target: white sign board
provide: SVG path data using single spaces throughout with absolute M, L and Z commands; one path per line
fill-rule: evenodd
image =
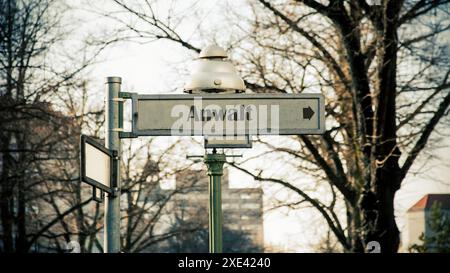
M 215 136 L 205 137 L 205 141 L 204 146 L 206 148 L 251 148 L 252 146 L 252 141 L 250 136 L 248 135 L 239 135 L 237 136 Z
M 193 95 L 139 95 L 135 97 L 133 104 L 133 133 L 138 136 L 168 136 L 173 135 L 190 136 L 194 135 L 213 136 L 254 135 L 285 135 L 308 134 L 321 134 L 325 132 L 324 97 L 319 94 L 222 94 L 211 94 Z
M 111 152 L 103 146 L 98 143 L 94 140 L 88 137 L 83 135 L 81 138 L 81 179 L 82 181 L 102 190 L 111 193 L 111 182 L 113 161 Z

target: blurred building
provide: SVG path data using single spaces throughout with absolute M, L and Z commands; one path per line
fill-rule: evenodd
M 32 252 L 55 252 L 64 250 L 66 239 L 64 235 L 68 233 L 68 228 L 73 234 L 71 238 L 76 237 L 77 227 L 73 216 L 68 214 L 65 218 L 65 226 L 58 225 L 59 221 L 47 228 L 47 224 L 61 216 L 61 212 L 68 210 L 75 202 L 75 196 L 72 192 L 78 183 L 78 158 L 80 128 L 76 118 L 68 116 L 57 110 L 48 102 L 36 102 L 30 103 L 20 102 L 22 107 L 17 109 L 23 109 L 22 118 L 17 122 L 16 112 L 3 111 L 2 106 L 11 110 L 11 105 L 18 103 L 0 95 L 0 123 L 7 134 L 0 142 L 4 140 L 8 148 L 0 152 L 0 195 L 3 196 L 0 212 L 2 216 L 0 228 L 0 252 L 5 251 L 5 240 L 12 242 L 13 252 L 18 250 L 17 241 L 19 237 L 26 237 L 27 245 L 34 234 L 43 233 L 38 239 L 34 240 L 26 250 Z M 20 229 L 19 225 L 25 225 L 25 229 Z
M 403 245 L 404 251 L 407 251 L 410 246 L 416 244 L 421 244 L 419 238 L 422 233 L 427 237 L 431 235 L 431 231 L 427 223 L 430 218 L 431 213 L 431 209 L 434 203 L 440 203 L 442 211 L 446 213 L 450 216 L 450 194 L 428 194 L 423 197 L 408 210 L 406 214 L 406 231 L 403 237 L 404 241 Z
M 261 188 L 229 188 L 228 172 L 225 168 L 222 183 L 222 198 L 223 220 L 224 228 L 233 231 L 245 233 L 254 245 L 262 249 L 264 248 L 263 211 L 263 193 Z M 207 224 L 208 220 L 208 210 L 209 202 L 208 183 L 209 179 L 205 170 L 195 171 L 189 169 L 178 174 L 176 180 L 176 188 L 180 189 L 180 193 L 173 196 L 171 200 L 171 208 L 175 211 L 182 214 L 184 219 L 191 217 L 200 218 Z

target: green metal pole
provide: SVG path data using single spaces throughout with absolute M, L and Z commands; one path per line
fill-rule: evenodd
M 207 166 L 208 170 L 209 180 L 209 249 L 210 253 L 222 253 L 222 210 L 221 187 L 221 180 L 223 173 L 223 166 L 226 161 L 226 158 L 224 154 L 217 154 L 215 149 L 212 154 L 205 154 L 204 161 Z
M 105 207 L 105 219 L 104 240 L 104 244 L 103 248 L 105 253 L 116 253 L 120 252 L 120 166 L 120 160 L 119 160 L 114 174 L 111 179 L 111 184 L 115 189 L 115 193 L 113 197 L 106 194 Z M 105 144 L 108 149 L 112 150 L 116 150 L 119 158 L 121 154 L 121 148 L 119 135 L 121 122 L 120 119 L 120 104 L 119 94 L 121 87 L 121 77 L 106 77 L 106 110 L 105 108 L 106 125 Z

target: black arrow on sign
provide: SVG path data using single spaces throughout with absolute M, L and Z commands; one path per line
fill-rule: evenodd
M 314 114 L 315 113 L 309 105 L 307 108 L 303 108 L 303 119 L 307 119 L 310 120 Z

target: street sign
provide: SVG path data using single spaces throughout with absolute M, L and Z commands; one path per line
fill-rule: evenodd
M 252 141 L 250 136 L 246 135 L 239 135 L 237 136 L 205 136 L 204 143 L 204 147 L 207 148 L 252 148 Z
M 98 189 L 109 193 L 109 194 L 113 193 L 112 188 L 113 186 L 111 182 L 115 163 L 113 152 L 109 150 L 88 136 L 82 135 L 81 138 L 81 181 L 89 184 Z M 93 191 L 94 199 L 97 199 L 102 195 L 95 190 Z
M 323 134 L 325 130 L 325 120 L 324 97 L 320 94 L 204 94 L 190 95 L 131 95 L 133 109 L 132 134 L 136 136 L 169 136 L 173 135 L 186 136 L 200 135 L 207 136 L 258 135 L 286 135 L 309 134 Z

